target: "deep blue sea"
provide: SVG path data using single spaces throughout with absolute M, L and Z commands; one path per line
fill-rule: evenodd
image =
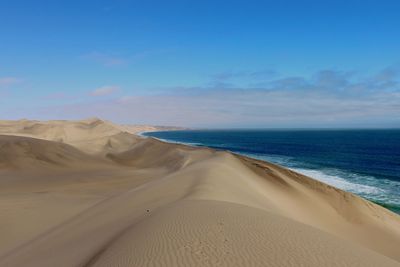
M 142 134 L 167 141 L 199 146 L 204 146 L 230 151 L 281 165 L 339 188 L 359 195 L 400 214 L 400 130 L 186 130 L 182 131 L 151 132 Z

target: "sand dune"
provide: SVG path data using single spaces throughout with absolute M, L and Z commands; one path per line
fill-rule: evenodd
M 83 160 L 87 163 L 92 162 L 92 163 L 102 159 L 92 157 L 69 145 L 63 143 L 47 141 L 48 140 L 35 139 L 27 137 L 2 135 L 0 138 L 0 163 L 3 168 L 35 169 L 49 167 L 70 167 L 77 164 L 80 165 Z
M 0 266 L 400 266 L 400 216 L 358 197 L 278 166 L 225 152 L 166 143 L 151 138 L 143 139 L 133 134 L 127 127 L 96 119 L 81 121 L 56 121 L 46 122 L 28 121 L 0 121 L 0 164 Z
M 128 150 L 139 138 L 135 135 L 137 132 L 178 129 L 181 129 L 177 127 L 171 127 L 131 125 L 117 125 L 108 121 L 95 118 L 84 119 L 86 120 L 74 121 L 65 121 L 61 120 L 49 121 L 32 121 L 28 120 L 10 121 L 0 121 L 0 134 L 7 135 L 13 135 L 29 137 L 60 142 L 72 145 L 85 152 L 94 154 L 107 152 Z

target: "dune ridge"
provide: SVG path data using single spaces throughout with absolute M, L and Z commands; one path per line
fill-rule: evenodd
M 0 266 L 400 266 L 400 217 L 384 208 L 356 196 L 276 165 L 222 151 L 167 143 L 151 138 L 142 138 L 134 134 L 134 129 L 98 119 L 79 121 L 0 121 L 0 228 Z

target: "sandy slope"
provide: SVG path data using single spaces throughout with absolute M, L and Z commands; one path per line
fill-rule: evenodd
M 278 166 L 225 152 L 165 143 L 152 139 L 143 139 L 131 134 L 126 127 L 95 119 L 83 121 L 67 122 L 63 121 L 43 122 L 21 121 L 0 123 L 0 147 L 0 266 L 388 266 L 400 266 L 400 217 L 381 207 L 355 196 Z
M 89 118 L 89 119 L 77 121 L 65 121 L 61 120 L 55 121 L 32 121 L 28 120 L 10 121 L 0 121 L 0 134 L 7 135 L 14 135 L 30 137 L 60 142 L 72 145 L 88 153 L 95 154 L 128 150 L 139 138 L 134 134 L 145 131 L 160 131 L 165 130 L 184 129 L 177 127 L 149 126 L 139 125 L 117 125 L 111 122 L 95 118 Z

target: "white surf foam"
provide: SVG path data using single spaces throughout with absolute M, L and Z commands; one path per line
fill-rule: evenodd
M 245 153 L 237 153 L 240 154 L 257 159 L 271 162 L 280 165 L 297 172 L 340 189 L 356 194 L 371 200 L 398 206 L 400 206 L 400 196 L 398 192 L 400 189 L 400 182 L 384 179 L 380 179 L 370 176 L 356 174 L 334 169 L 316 169 L 296 167 L 299 164 L 294 164 L 294 159 L 288 156 L 274 155 L 268 155 Z M 171 143 L 182 144 L 193 146 L 207 146 L 207 144 L 186 142 L 180 142 L 159 138 L 155 138 L 162 141 Z M 223 149 L 223 145 L 219 148 Z
M 357 183 L 351 182 L 337 175 L 328 174 L 318 170 L 314 170 L 295 168 L 288 168 L 292 170 L 313 178 L 320 181 L 332 186 L 339 188 L 343 190 L 352 192 L 354 193 L 371 195 L 369 194 L 380 194 L 385 193 L 385 190 L 377 187 L 364 184 Z

